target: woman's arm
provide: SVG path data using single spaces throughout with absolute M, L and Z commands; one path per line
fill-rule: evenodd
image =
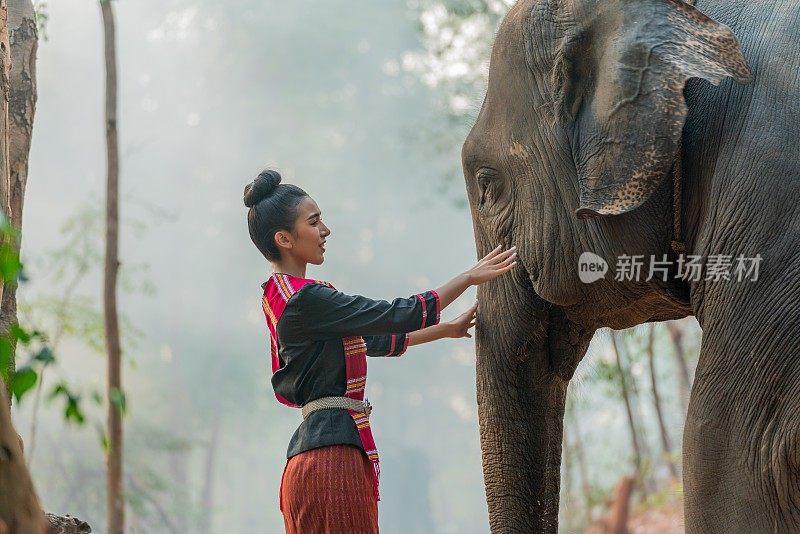
M 356 295 L 347 295 L 321 284 L 309 284 L 303 287 L 290 299 L 284 314 L 295 312 L 303 334 L 315 339 L 342 337 L 349 335 L 384 335 L 392 333 L 405 333 L 430 328 L 438 324 L 440 311 L 458 297 L 471 285 L 477 285 L 497 277 L 514 267 L 516 255 L 515 248 L 500 252 L 500 246 L 471 268 L 434 291 L 427 291 L 411 297 L 394 299 L 392 303 L 382 300 L 374 300 Z M 437 333 L 441 337 L 454 337 L 448 328 Z
M 284 312 L 295 319 L 300 329 L 299 334 L 315 339 L 321 339 L 351 336 L 378 336 L 405 333 L 435 325 L 439 322 L 439 298 L 434 291 L 429 291 L 405 298 L 397 298 L 390 302 L 383 300 L 374 300 L 358 295 L 348 295 L 321 284 L 308 284 L 302 288 L 290 299 Z
M 406 346 L 418 345 L 445 338 L 451 338 L 472 337 L 468 330 L 475 325 L 475 321 L 477 308 L 477 302 L 467 311 L 453 321 L 440 323 L 433 326 L 406 334 L 408 339 Z

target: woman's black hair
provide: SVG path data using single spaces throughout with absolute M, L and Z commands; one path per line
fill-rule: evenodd
M 248 213 L 248 221 L 249 231 L 252 241 L 265 257 L 272 263 L 280 260 L 280 252 L 274 238 L 276 232 L 280 230 L 292 231 L 297 215 L 297 208 L 303 198 L 308 196 L 304 190 L 292 184 L 281 184 L 281 176 L 276 170 L 268 169 L 261 172 L 252 183 L 245 186 L 243 198 L 245 206 L 249 208 Z

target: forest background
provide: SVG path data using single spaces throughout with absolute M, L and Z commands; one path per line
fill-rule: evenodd
M 300 415 L 276 402 L 269 383 L 269 344 L 259 296 L 269 268 L 248 238 L 241 189 L 265 166 L 275 167 L 317 199 L 332 230 L 325 265 L 308 273 L 334 282 L 343 291 L 381 298 L 405 296 L 433 287 L 470 265 L 476 254 L 460 168 L 460 146 L 482 101 L 490 42 L 509 1 L 493 0 L 379 2 L 324 0 L 318 2 L 143 0 L 113 2 L 117 19 L 121 212 L 119 305 L 123 343 L 126 532 L 278 532 L 283 527 L 276 496 L 288 441 Z M 97 2 L 36 2 L 39 18 L 38 97 L 23 225 L 22 255 L 26 280 L 18 291 L 21 325 L 44 332 L 55 357 L 37 384 L 12 410 L 13 423 L 26 445 L 26 459 L 45 511 L 77 516 L 101 532 L 106 524 L 105 342 L 102 304 L 105 174 L 103 27 Z M 680 498 L 680 440 L 685 405 L 700 338 L 697 322 L 687 320 L 617 333 L 599 332 L 569 389 L 561 506 L 562 532 L 578 532 L 607 520 L 615 488 L 625 476 L 633 477 L 632 515 L 646 517 L 650 510 L 674 510 Z M 487 533 L 488 519 L 483 489 L 475 395 L 474 347 L 471 340 L 449 340 L 411 349 L 398 361 L 371 360 L 367 395 L 375 406 L 373 424 L 382 459 L 381 530 L 388 533 Z M 444 313 L 453 318 L 476 298 L 472 291 Z M 68 399 L 76 400 L 81 414 L 64 417 Z M 48 400 L 59 383 L 71 393 Z M 21 349 L 17 365 L 26 365 L 33 354 Z

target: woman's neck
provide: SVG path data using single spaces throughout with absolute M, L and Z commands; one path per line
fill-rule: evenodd
M 307 264 L 305 262 L 299 263 L 293 262 L 290 258 L 282 261 L 272 263 L 272 268 L 273 272 L 287 274 L 299 278 L 306 278 L 306 268 Z

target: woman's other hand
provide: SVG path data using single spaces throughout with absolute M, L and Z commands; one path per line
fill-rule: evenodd
M 495 278 L 511 270 L 516 264 L 516 245 L 502 252 L 500 245 L 483 258 L 473 267 L 465 273 L 469 280 L 471 285 L 479 285 Z
M 447 322 L 447 337 L 454 338 L 470 338 L 473 336 L 469 333 L 469 329 L 475 326 L 476 315 L 478 303 L 476 302 L 465 312 L 452 321 Z

